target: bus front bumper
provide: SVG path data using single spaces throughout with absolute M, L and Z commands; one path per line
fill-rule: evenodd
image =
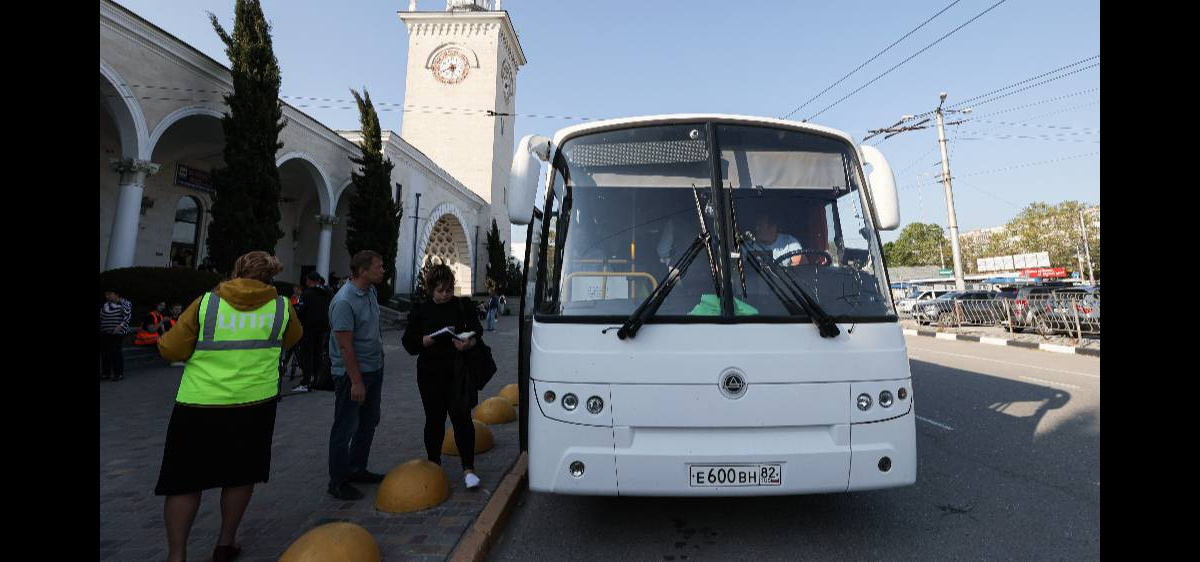
M 677 496 L 757 496 L 841 492 L 905 486 L 916 482 L 915 417 L 911 408 L 906 414 L 880 422 L 816 426 L 717 428 L 652 428 L 587 426 L 549 420 L 543 431 L 530 431 L 529 487 L 533 491 L 581 495 Z M 765 467 L 777 466 L 780 472 L 779 481 L 733 485 L 696 485 L 695 476 L 699 469 L 731 472 L 739 467 Z M 562 452 L 555 458 L 540 458 L 538 451 Z

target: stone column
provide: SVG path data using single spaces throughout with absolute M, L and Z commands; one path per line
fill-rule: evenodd
M 316 220 L 320 226 L 317 263 L 317 272 L 328 281 L 329 277 L 329 267 L 332 238 L 333 226 L 338 223 L 339 217 L 332 215 L 315 215 Z
M 110 237 L 110 241 L 106 261 L 105 270 L 133 266 L 139 228 L 141 205 L 146 178 L 158 172 L 159 165 L 145 160 L 133 159 L 110 159 L 110 167 L 120 174 L 120 191 Z

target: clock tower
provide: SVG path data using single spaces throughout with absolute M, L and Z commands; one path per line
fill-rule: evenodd
M 508 243 L 510 236 L 505 192 L 514 146 L 515 81 L 517 72 L 526 60 L 508 12 L 500 10 L 500 1 L 482 0 L 447 0 L 445 11 L 417 11 L 416 0 L 410 0 L 408 11 L 398 12 L 409 33 L 407 73 L 401 137 L 415 147 L 489 203 L 489 211 L 480 215 L 479 238 L 483 240 L 495 217 L 502 238 Z

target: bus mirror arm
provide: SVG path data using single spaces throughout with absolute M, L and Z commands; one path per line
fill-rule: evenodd
M 510 223 L 524 225 L 531 221 L 541 168 L 539 162 L 549 161 L 550 139 L 540 135 L 526 135 L 519 142 L 511 165 L 506 194 Z

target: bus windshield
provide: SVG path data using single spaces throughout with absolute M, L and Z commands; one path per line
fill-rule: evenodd
M 811 321 L 759 272 L 771 269 L 809 294 L 821 310 L 838 321 L 894 320 L 890 299 L 886 296 L 879 242 L 861 190 L 861 170 L 853 146 L 841 139 L 800 130 L 728 123 L 693 123 L 643 126 L 586 134 L 566 140 L 554 161 L 556 179 L 564 183 L 563 213 L 550 228 L 558 237 L 556 278 L 545 281 L 556 288 L 540 309 L 544 314 L 567 316 L 628 316 L 657 286 L 702 232 L 711 235 L 708 243 L 658 309 L 657 316 L 692 321 L 714 320 L 722 315 L 721 300 L 732 298 L 732 316 L 749 321 L 764 317 Z

